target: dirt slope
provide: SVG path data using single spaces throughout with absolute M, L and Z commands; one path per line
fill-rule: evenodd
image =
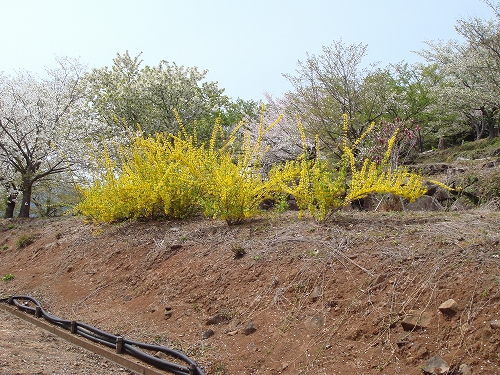
M 229 227 L 222 222 L 199 219 L 187 221 L 131 222 L 97 227 L 78 218 L 0 221 L 0 278 L 12 273 L 13 280 L 0 282 L 0 295 L 28 294 L 38 298 L 49 312 L 63 318 L 78 320 L 131 339 L 164 345 L 182 350 L 203 366 L 207 374 L 418 374 L 431 356 L 440 355 L 452 368 L 451 373 L 459 374 L 458 365 L 471 365 L 474 374 L 500 374 L 500 330 L 492 328 L 489 322 L 500 319 L 500 213 L 486 210 L 441 213 L 341 213 L 320 224 L 310 219 L 297 219 L 293 212 L 265 217 L 242 225 Z M 401 323 L 414 310 L 431 318 L 428 326 L 405 331 Z M 449 298 L 458 302 L 458 311 L 453 317 L 442 313 L 437 308 Z M 35 241 L 24 247 L 17 247 L 18 240 L 31 237 Z M 235 260 L 235 253 L 246 253 Z

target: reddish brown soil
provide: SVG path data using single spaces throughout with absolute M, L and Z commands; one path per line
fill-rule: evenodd
M 473 211 L 438 213 L 340 213 L 321 223 L 308 219 L 296 219 L 296 213 L 274 214 L 237 226 L 227 226 L 224 222 L 204 220 L 149 222 L 128 222 L 97 227 L 78 218 L 14 220 L 0 220 L 0 278 L 12 273 L 13 280 L 0 282 L 0 296 L 28 294 L 40 300 L 49 312 L 62 318 L 78 320 L 131 339 L 168 346 L 183 351 L 200 364 L 208 374 L 419 374 L 427 359 L 438 354 L 456 370 L 461 363 L 471 366 L 474 374 L 500 374 L 500 329 L 491 329 L 489 323 L 500 318 L 500 212 L 477 209 Z M 400 321 L 412 310 L 424 311 L 432 315 L 429 328 L 404 331 Z M 451 298 L 458 302 L 459 312 L 451 317 L 440 313 L 437 306 Z M 25 247 L 17 247 L 19 238 L 33 234 L 35 242 Z M 0 371 L 23 373 L 14 362 Z M 216 325 L 206 325 L 207 321 L 218 314 L 225 318 Z M 256 332 L 245 334 L 244 329 L 251 321 Z M 213 337 L 201 339 L 208 328 L 214 331 Z M 23 346 L 19 345 L 16 358 L 24 358 Z M 165 307 L 171 308 L 172 317 L 165 317 Z M 235 252 L 246 252 L 241 258 L 235 259 Z M 82 361 L 100 360 L 82 356 Z
M 43 374 L 104 375 L 113 374 L 132 375 L 133 373 L 95 354 L 68 343 L 59 338 L 20 319 L 0 311 L 0 375 Z

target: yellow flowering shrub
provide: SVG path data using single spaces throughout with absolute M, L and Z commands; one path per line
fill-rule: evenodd
M 202 190 L 198 200 L 206 216 L 224 220 L 229 224 L 236 224 L 247 218 L 255 216 L 259 213 L 259 204 L 266 195 L 266 185 L 258 173 L 250 166 L 247 171 L 238 163 L 234 162 L 230 154 L 225 153 L 218 155 L 212 168 L 209 168 L 209 174 L 202 185 Z
M 343 154 L 339 162 L 333 165 L 321 156 L 318 139 L 316 143 L 317 153 L 311 161 L 308 157 L 305 144 L 305 133 L 299 119 L 298 124 L 304 147 L 304 154 L 297 159 L 273 167 L 265 179 L 261 173 L 261 159 L 266 151 L 262 145 L 263 136 L 279 122 L 280 118 L 270 125 L 264 126 L 262 116 L 257 136 L 252 141 L 249 132 L 245 133 L 242 146 L 236 151 L 232 148 L 243 123 L 238 124 L 226 140 L 219 121 L 215 122 L 209 145 L 197 145 L 196 134 L 188 137 L 180 121 L 181 131 L 177 136 L 162 134 L 146 137 L 139 135 L 132 139 L 131 146 L 120 150 L 120 164 L 112 160 L 107 149 L 96 156 L 97 173 L 92 186 L 80 189 L 84 198 L 75 209 L 97 221 L 109 222 L 131 218 L 148 218 L 163 217 L 182 218 L 202 212 L 205 216 L 224 220 L 229 224 L 235 224 L 260 214 L 259 206 L 264 198 L 275 198 L 293 194 L 300 209 L 300 216 L 307 210 L 318 220 L 323 220 L 332 212 L 371 193 L 392 193 L 413 201 L 425 193 L 420 174 L 410 173 L 406 168 L 391 168 L 389 161 L 397 130 L 390 139 L 381 164 L 367 159 L 358 166 L 354 157 L 355 149 L 373 126 L 349 147 L 346 134 L 343 140 Z M 346 117 L 343 128 L 347 129 Z
M 178 136 L 159 134 L 150 137 L 136 136 L 129 148 L 121 150 L 121 161 L 119 165 L 111 160 L 106 150 L 96 158 L 100 173 L 91 187 L 79 189 L 84 197 L 76 209 L 84 215 L 106 222 L 131 218 L 147 218 L 163 216 L 181 218 L 200 212 L 207 216 L 224 220 L 231 224 L 239 223 L 244 219 L 260 214 L 259 203 L 266 197 L 271 195 L 270 189 L 273 185 L 271 181 L 263 179 L 260 173 L 261 144 L 262 138 L 280 119 L 265 127 L 262 118 L 260 128 L 256 141 L 250 142 L 250 135 L 246 133 L 242 152 L 237 153 L 230 150 L 243 123 L 239 124 L 225 140 L 219 120 L 215 122 L 211 139 L 208 146 L 196 144 L 196 134 L 188 137 L 181 124 L 181 132 Z
M 293 195 L 297 201 L 301 216 L 307 209 L 317 220 L 323 220 L 332 212 L 349 204 L 355 200 L 363 198 L 372 193 L 391 193 L 413 201 L 424 194 L 427 190 L 422 184 L 421 176 L 399 167 L 392 170 L 390 163 L 390 157 L 397 134 L 397 129 L 390 139 L 382 161 L 378 164 L 365 158 L 361 168 L 357 167 L 353 151 L 373 128 L 373 124 L 349 147 L 347 143 L 347 117 L 344 115 L 344 128 L 343 153 L 339 162 L 331 167 L 318 151 L 314 160 L 306 160 L 306 153 L 300 159 L 289 162 L 282 166 L 276 166 L 271 173 L 275 179 L 281 181 L 281 190 Z M 304 142 L 305 136 L 300 120 L 298 123 Z M 316 147 L 319 151 L 318 141 Z
M 183 218 L 197 211 L 196 203 L 197 181 L 192 176 L 189 169 L 178 160 L 178 155 L 189 158 L 195 158 L 196 148 L 191 145 L 192 139 L 183 140 L 179 138 L 168 137 L 163 134 L 157 134 L 146 138 L 137 135 L 128 149 L 121 149 L 121 162 L 119 167 L 117 162 L 111 161 L 107 150 L 97 156 L 98 174 L 94 177 L 95 183 L 90 188 L 79 188 L 84 198 L 75 208 L 84 215 L 91 217 L 97 221 L 109 222 L 131 218 L 151 218 L 163 216 L 178 218 Z
M 309 160 L 307 150 L 305 132 L 299 117 L 297 123 L 301 135 L 304 152 L 297 160 L 288 161 L 282 166 L 277 165 L 272 168 L 270 174 L 270 179 L 281 184 L 277 190 L 294 196 L 300 210 L 299 213 L 300 218 L 307 209 L 318 220 L 323 220 L 333 208 L 343 206 L 343 197 L 346 191 L 346 173 L 347 171 L 345 163 L 341 163 L 334 168 L 330 166 L 327 160 L 322 158 L 320 153 L 319 140 L 316 138 L 316 154 L 313 160 Z
M 219 150 L 214 149 L 214 141 L 217 130 L 214 130 L 204 167 L 205 174 L 200 178 L 203 178 L 201 193 L 199 197 L 199 202 L 206 216 L 224 220 L 229 224 L 237 224 L 246 218 L 254 217 L 260 213 L 259 206 L 263 199 L 273 195 L 274 181 L 270 179 L 263 179 L 261 173 L 261 158 L 263 154 L 262 145 L 263 136 L 279 122 L 280 118 L 265 127 L 262 115 L 256 140 L 252 143 L 249 132 L 245 133 L 241 152 L 231 152 L 227 150 L 234 141 L 235 130 Z M 240 129 L 242 122 L 236 130 Z
M 314 160 L 307 160 L 303 159 L 286 162 L 282 167 L 273 167 L 270 173 L 270 177 L 276 181 L 280 181 L 280 185 L 278 190 L 294 196 L 300 210 L 299 217 L 307 210 L 315 217 L 322 221 L 332 209 L 343 206 L 343 197 L 346 191 L 345 180 L 345 170 L 338 172 L 331 169 L 326 161 L 318 158 Z
M 351 202 L 354 200 L 364 198 L 370 193 L 389 193 L 400 196 L 412 201 L 425 194 L 426 189 L 422 184 L 422 178 L 420 175 L 410 172 L 406 168 L 400 167 L 392 168 L 389 161 L 393 146 L 397 136 L 398 130 L 397 128 L 390 139 L 382 161 L 378 164 L 368 159 L 365 159 L 360 169 L 357 168 L 353 152 L 349 147 L 345 146 L 344 152 L 349 158 L 351 169 L 351 177 L 349 193 L 346 197 L 346 202 Z

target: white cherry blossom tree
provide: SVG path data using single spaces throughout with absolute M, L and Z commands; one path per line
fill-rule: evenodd
M 57 58 L 57 68 L 46 68 L 46 75 L 40 76 L 22 70 L 12 76 L 0 75 L 0 161 L 3 171 L 10 171 L 2 176 L 3 182 L 9 189 L 19 191 L 22 195 L 19 217 L 29 217 L 33 191 L 37 183 L 67 171 L 75 164 L 84 160 L 86 152 L 85 145 L 92 139 L 93 133 L 99 131 L 84 110 L 86 101 L 85 90 L 81 83 L 82 76 L 86 69 L 79 61 L 66 58 Z M 14 203 L 11 199 L 6 216 L 12 217 Z M 16 195 L 9 193 L 9 197 Z
M 438 102 L 460 113 L 464 119 L 475 133 L 476 139 L 483 138 L 486 134 L 491 138 L 498 136 L 498 126 L 500 111 L 500 5 L 489 1 L 484 1 L 494 12 L 494 19 L 485 20 L 475 17 L 458 20 L 455 28 L 458 34 L 462 37 L 463 41 L 454 40 L 446 41 L 431 41 L 427 42 L 429 49 L 418 53 L 430 62 L 438 64 L 440 71 L 445 78 L 441 85 L 437 86 L 435 92 Z

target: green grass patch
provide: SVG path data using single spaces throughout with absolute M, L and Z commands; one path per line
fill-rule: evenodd
M 12 274 L 6 274 L 6 275 L 2 277 L 2 281 L 5 282 L 7 282 L 12 280 L 16 277 Z
M 26 247 L 35 242 L 36 238 L 37 237 L 33 234 L 23 234 L 17 239 L 16 244 L 18 248 L 22 248 Z

